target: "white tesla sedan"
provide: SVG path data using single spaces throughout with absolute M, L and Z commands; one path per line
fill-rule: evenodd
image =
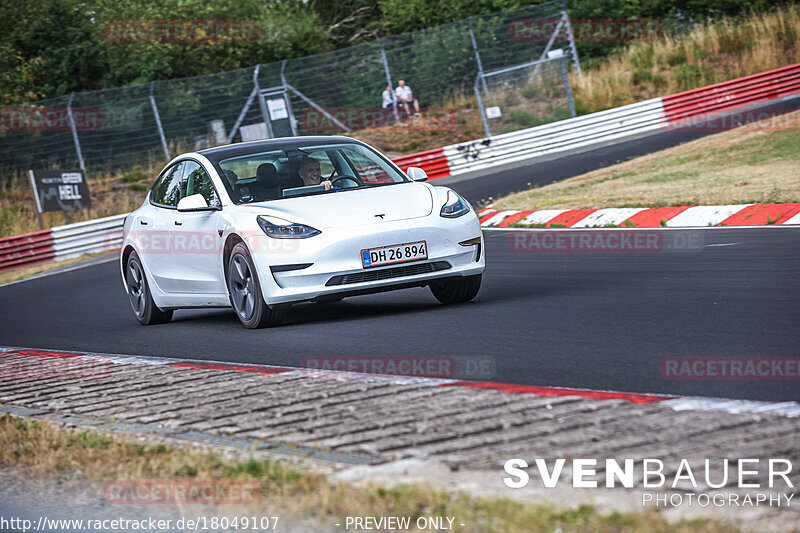
M 410 167 L 407 175 L 383 155 L 362 142 L 344 137 L 298 137 L 241 143 L 183 154 L 172 160 L 159 175 L 143 205 L 126 217 L 120 261 L 123 282 L 137 320 L 144 325 L 168 322 L 176 308 L 233 307 L 244 327 L 255 328 L 278 325 L 289 304 L 307 301 L 335 301 L 345 297 L 427 285 L 440 302 L 450 304 L 472 300 L 478 293 L 485 264 L 482 234 L 477 215 L 465 200 L 449 188 L 422 183 L 428 178 L 422 168 Z

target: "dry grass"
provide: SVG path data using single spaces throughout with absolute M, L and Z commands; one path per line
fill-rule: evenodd
M 84 487 L 112 480 L 211 480 L 254 481 L 259 484 L 260 501 L 252 505 L 252 514 L 260 515 L 266 505 L 287 520 L 306 524 L 307 530 L 322 531 L 329 525 L 348 516 L 454 516 L 468 526 L 458 529 L 467 533 L 493 531 L 511 533 L 550 532 L 560 529 L 575 532 L 609 531 L 731 533 L 738 531 L 729 525 L 707 520 L 695 520 L 670 523 L 653 512 L 601 514 L 589 505 L 570 510 L 543 505 L 526 505 L 499 498 L 482 499 L 415 486 L 400 486 L 389 489 L 372 486 L 358 488 L 342 483 L 331 485 L 325 476 L 296 470 L 276 461 L 251 459 L 243 461 L 225 459 L 216 454 L 121 440 L 97 433 L 86 433 L 64 429 L 45 423 L 20 420 L 7 416 L 0 417 L 0 465 L 5 473 L 33 479 L 56 475 L 66 486 L 71 481 Z
M 687 35 L 664 39 L 654 43 L 636 43 L 609 58 L 596 68 L 586 72 L 580 77 L 573 73 L 570 78 L 571 85 L 582 112 L 593 112 L 762 72 L 800 62 L 800 5 L 789 5 L 764 14 L 753 15 L 740 22 L 724 21 L 714 24 L 698 26 Z
M 68 212 L 69 222 L 76 222 L 124 213 L 128 212 L 140 206 L 144 200 L 152 182 L 162 167 L 154 167 L 142 173 L 143 178 L 138 182 L 127 182 L 122 179 L 123 174 L 119 172 L 89 180 L 92 209 Z M 38 231 L 39 227 L 33 192 L 26 182 L 9 189 L 0 190 L 0 238 Z M 45 229 L 67 223 L 64 212 L 48 212 L 42 214 Z
M 418 117 L 402 123 L 382 127 L 359 130 L 346 135 L 363 141 L 383 152 L 392 156 L 409 154 L 441 147 L 447 145 L 471 141 L 485 135 L 475 97 L 467 94 L 456 94 L 446 101 L 438 102 Z
M 721 205 L 726 204 L 792 202 L 800 201 L 800 128 L 800 112 L 794 112 L 775 119 L 754 123 L 562 181 L 501 198 L 494 203 L 496 208 L 509 209 L 636 207 L 656 207 L 674 205 Z

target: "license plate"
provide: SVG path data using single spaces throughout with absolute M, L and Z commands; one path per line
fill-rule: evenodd
M 427 246 L 425 241 L 419 241 L 417 242 L 407 243 L 377 248 L 367 249 L 361 251 L 362 264 L 364 268 L 368 268 L 404 262 L 427 259 Z

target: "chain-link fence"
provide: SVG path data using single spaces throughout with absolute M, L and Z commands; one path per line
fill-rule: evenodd
M 478 75 L 474 87 L 487 137 L 510 132 L 576 116 L 574 104 L 567 76 L 566 63 L 566 56 L 554 53 L 554 56 L 520 65 L 485 72 Z
M 566 0 L 557 0 L 521 9 L 476 17 L 416 32 L 394 36 L 332 52 L 210 75 L 78 93 L 25 105 L 0 108 L 0 177 L 4 186 L 24 178 L 28 168 L 82 168 L 90 175 L 160 165 L 177 153 L 225 143 L 269 137 L 342 132 L 377 126 L 400 119 L 395 101 L 382 109 L 382 91 L 404 79 L 423 108 L 447 105 L 456 95 L 471 94 L 478 78 L 481 82 L 485 100 L 492 100 L 488 89 L 503 91 L 513 75 L 493 75 L 493 71 L 545 59 L 554 42 L 555 33 L 567 31 L 561 22 L 549 37 L 517 40 L 511 31 L 517 21 L 566 21 Z M 530 84 L 513 89 L 522 96 L 504 117 L 530 104 L 539 120 L 561 119 L 563 84 L 560 68 L 568 63 L 579 67 L 573 41 L 567 56 L 558 61 L 544 62 L 539 70 L 519 69 Z M 512 121 L 486 131 L 491 134 L 527 124 Z M 549 114 L 537 111 L 548 106 L 554 111 Z

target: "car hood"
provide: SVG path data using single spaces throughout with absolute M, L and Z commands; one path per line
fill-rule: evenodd
M 262 205 L 270 210 L 276 216 L 294 222 L 308 224 L 320 229 L 331 228 L 350 227 L 424 217 L 431 214 L 433 207 L 433 196 L 429 187 L 424 183 L 407 183 L 285 199 L 257 204 L 248 204 L 248 208 Z

